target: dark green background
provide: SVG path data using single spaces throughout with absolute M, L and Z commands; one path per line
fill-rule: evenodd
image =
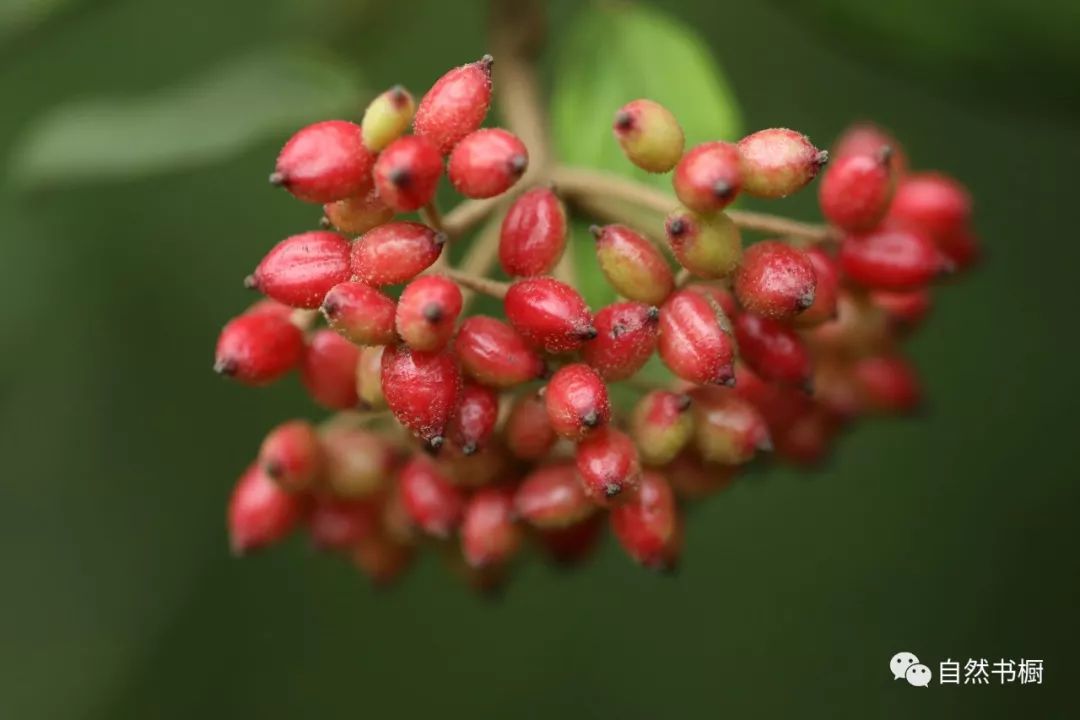
M 266 188 L 265 177 L 280 137 L 210 169 L 29 194 L 5 185 L 0 203 L 0 563 L 0 718 L 595 717 L 1066 717 L 1077 713 L 1077 488 L 1077 169 L 1080 165 L 1079 77 L 1070 57 L 1080 26 L 1013 38 L 1009 22 L 983 22 L 999 3 L 915 3 L 936 38 L 955 33 L 961 56 L 909 36 L 865 35 L 855 14 L 792 3 L 660 3 L 700 29 L 727 70 L 750 127 L 791 125 L 825 141 L 858 116 L 878 119 L 896 129 L 917 166 L 943 168 L 970 184 L 989 260 L 977 272 L 941 293 L 932 319 L 911 348 L 932 402 L 925 418 L 867 423 L 847 438 L 832 463 L 819 473 L 761 470 L 698 509 L 688 527 L 685 569 L 676 579 L 641 572 L 610 543 L 586 571 L 569 575 L 529 563 L 497 603 L 476 597 L 429 558 L 398 588 L 377 594 L 342 562 L 313 555 L 301 541 L 241 563 L 228 556 L 222 518 L 228 489 L 269 425 L 293 413 L 316 414 L 295 383 L 259 393 L 222 382 L 208 370 L 218 327 L 249 299 L 237 282 L 272 242 L 309 224 L 311 211 Z M 0 50 L 0 157 L 9 157 L 33 117 L 67 97 L 145 92 L 206 68 L 237 51 L 332 28 L 262 0 L 118 0 L 83 5 Z M 414 89 L 484 50 L 480 5 L 432 0 L 383 7 L 335 42 L 358 59 L 376 87 L 400 80 Z M 913 651 L 934 667 L 944 657 L 1044 658 L 1044 686 L 916 689 L 892 680 L 886 663 L 897 650 Z M 783 209 L 812 218 L 814 197 L 809 192 Z M 572 3 L 556 6 L 557 28 Z

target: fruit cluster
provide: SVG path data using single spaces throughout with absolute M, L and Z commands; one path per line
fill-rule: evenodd
M 515 187 L 530 166 L 528 148 L 508 130 L 481 127 L 491 101 L 491 59 L 448 71 L 418 102 L 398 86 L 374 99 L 359 124 L 335 120 L 304 127 L 284 145 L 270 180 L 301 200 L 323 205 L 324 229 L 290 236 L 271 249 L 245 283 L 265 296 L 221 330 L 214 370 L 244 384 L 264 385 L 296 369 L 315 402 L 338 413 L 320 426 L 296 419 L 273 428 L 234 489 L 227 517 L 233 549 L 240 554 L 272 544 L 302 525 L 318 547 L 345 553 L 377 582 L 396 577 L 420 545 L 435 546 L 479 587 L 492 586 L 527 539 L 560 562 L 577 561 L 593 550 L 606 525 L 633 559 L 650 568 L 671 569 L 679 558 L 682 521 L 680 504 L 724 489 L 742 466 L 764 451 L 803 465 L 819 461 L 842 426 L 864 414 L 909 411 L 920 401 L 917 375 L 897 349 L 931 307 L 930 283 L 975 261 L 969 197 L 960 185 L 944 175 L 911 173 L 899 144 L 875 126 L 855 125 L 835 145 L 832 162 L 803 135 L 788 129 L 763 129 L 736 142 L 708 142 L 686 150 L 679 122 L 667 109 L 649 100 L 634 100 L 615 113 L 613 132 L 629 161 L 652 173 L 670 173 L 678 201 L 656 194 L 655 208 L 668 211 L 661 240 L 621 223 L 591 226 L 601 272 L 622 299 L 594 312 L 558 267 L 570 234 L 562 184 Z M 444 168 L 456 192 L 499 213 L 497 259 L 510 282 L 470 275 L 449 266 L 446 248 L 452 238 L 433 201 Z M 815 226 L 727 209 L 737 197 L 781 198 L 805 187 L 820 173 L 819 204 L 829 225 Z M 467 313 L 476 292 L 500 299 L 503 318 Z M 779 236 L 743 247 L 741 229 L 776 229 Z M 625 413 L 616 411 L 615 385 L 630 393 Z M 581 195 L 604 196 L 605 175 Z M 423 223 L 397 217 L 417 210 Z

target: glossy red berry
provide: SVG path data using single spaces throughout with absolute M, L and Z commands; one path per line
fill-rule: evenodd
M 504 307 L 509 322 L 527 341 L 552 353 L 566 352 L 577 349 L 586 341 L 596 336 L 589 309 L 581 295 L 569 285 L 549 277 L 539 277 L 520 280 L 511 285 L 504 299 Z
M 735 270 L 742 253 L 741 234 L 732 220 L 723 212 L 707 215 L 696 213 L 679 207 L 668 216 L 665 226 L 668 242 L 680 264 L 697 277 L 713 279 L 725 277 Z
M 574 464 L 561 463 L 538 468 L 531 473 L 522 481 L 515 494 L 514 503 L 517 514 L 533 525 L 540 528 L 553 528 L 564 527 L 578 523 L 594 512 L 596 507 L 586 494 Z
M 733 391 L 723 388 L 699 388 L 690 392 L 694 400 L 695 436 L 697 450 L 705 460 L 730 465 L 742 464 L 751 460 L 759 449 L 772 449 L 771 441 L 766 423 L 760 412 L 749 402 Z
M 423 207 L 433 199 L 443 169 L 442 158 L 437 148 L 425 138 L 416 136 L 404 136 L 394 141 L 380 153 L 373 170 L 374 183 L 382 201 L 397 212 L 411 212 Z
M 948 238 L 967 229 L 971 216 L 971 199 L 966 189 L 954 179 L 941 173 L 919 173 L 905 176 L 899 183 L 887 217 L 892 224 L 920 231 L 936 241 L 940 239 Z
M 723 142 L 708 142 L 695 147 L 686 153 L 679 162 L 673 177 L 673 184 L 677 197 L 687 208 L 700 213 L 711 213 L 727 207 L 737 196 L 742 186 L 742 174 L 740 153 L 734 144 Z
M 638 167 L 651 173 L 664 173 L 673 169 L 683 153 L 684 143 L 683 130 L 674 115 L 666 108 L 654 101 L 647 99 L 637 99 L 626 104 L 616 112 L 613 124 L 613 132 L 627 158 Z
M 365 110 L 361 125 L 363 142 L 368 149 L 374 152 L 379 152 L 404 133 L 413 117 L 415 106 L 414 98 L 404 87 L 397 85 L 382 93 L 373 100 Z
M 404 509 L 412 521 L 425 533 L 439 537 L 447 537 L 461 522 L 464 511 L 465 501 L 462 491 L 453 484 L 430 459 L 418 456 L 409 461 L 402 469 L 399 478 L 399 486 Z
M 485 446 L 494 432 L 499 412 L 499 398 L 495 391 L 487 387 L 471 383 L 465 383 L 449 431 L 450 440 L 466 455 L 471 455 Z
M 320 436 L 324 460 L 324 471 L 327 488 L 335 495 L 344 498 L 356 498 L 369 497 L 384 487 L 389 478 L 395 459 L 393 451 L 386 439 L 367 429 L 341 426 L 325 429 Z
M 828 160 L 828 153 L 817 149 L 805 135 L 789 129 L 776 128 L 758 131 L 740 140 L 737 147 L 740 154 L 743 179 L 743 190 L 750 195 L 765 198 L 780 198 L 794 193 L 809 183 Z
M 334 286 L 325 296 L 321 309 L 330 327 L 356 345 L 385 345 L 396 342 L 395 323 L 396 302 L 378 290 L 360 282 L 348 281 Z
M 485 316 L 471 316 L 463 323 L 455 341 L 455 349 L 465 373 L 479 383 L 497 388 L 506 388 L 543 377 L 546 370 L 543 360 L 513 327 L 497 319 Z
M 740 358 L 750 366 L 762 378 L 771 381 L 803 387 L 808 385 L 812 372 L 812 361 L 809 351 L 798 334 L 786 324 L 750 313 L 742 313 L 733 322 L 735 337 L 739 347 Z
M 813 264 L 805 252 L 779 241 L 766 241 L 755 244 L 745 251 L 741 265 L 735 275 L 734 288 L 735 294 L 741 306 L 748 311 L 773 319 L 788 320 L 812 306 L 815 298 L 816 274 Z
M 600 375 L 589 366 L 581 363 L 564 365 L 549 380 L 544 397 L 551 426 L 558 435 L 576 441 L 582 439 L 595 429 L 610 421 L 611 411 L 607 389 Z
M 871 123 L 860 122 L 848 127 L 836 142 L 832 153 L 838 159 L 854 154 L 871 155 L 879 151 L 883 147 L 889 147 L 891 151 L 889 161 L 894 177 L 899 178 L 906 174 L 908 166 L 907 158 L 901 145 L 894 136 L 883 129 Z
M 451 152 L 448 164 L 448 175 L 455 189 L 466 197 L 479 199 L 493 197 L 506 191 L 520 179 L 528 167 L 528 152 L 521 140 L 508 131 L 498 128 L 484 128 L 471 133 L 460 141 Z
M 264 473 L 285 490 L 289 492 L 299 492 L 307 490 L 314 485 L 322 468 L 322 452 L 320 442 L 313 426 L 305 420 L 292 420 L 277 426 L 266 435 L 260 448 L 258 462 Z
M 382 393 L 381 378 L 381 371 L 383 346 L 362 347 L 357 367 L 356 377 L 357 393 L 362 407 L 375 410 L 386 408 L 385 399 Z
M 275 543 L 285 538 L 293 529 L 301 517 L 302 497 L 289 493 L 282 489 L 269 478 L 258 464 L 252 464 L 239 479 L 233 491 L 229 505 L 227 521 L 231 548 L 235 555 L 243 555 Z
M 566 244 L 567 228 L 566 212 L 560 200 L 550 188 L 544 187 L 527 191 L 514 201 L 502 223 L 500 233 L 499 256 L 503 270 L 510 276 L 528 277 L 546 274 L 556 265 L 563 253 Z
M 438 258 L 446 241 L 446 236 L 422 224 L 413 222 L 391 222 L 372 229 L 354 242 L 350 256 L 350 263 L 353 279 L 374 286 L 392 285 L 407 282 L 432 265 Z
M 659 330 L 660 309 L 642 303 L 622 302 L 606 306 L 593 319 L 598 335 L 584 344 L 582 351 L 583 359 L 607 381 L 627 379 L 640 370 L 656 350 Z
M 921 399 L 920 384 L 915 370 L 903 357 L 882 355 L 864 358 L 856 362 L 852 369 L 860 395 L 865 407 L 879 412 L 894 413 L 910 412 L 918 407 Z
M 689 411 L 692 401 L 688 395 L 659 390 L 655 390 L 644 395 L 636 404 L 630 419 L 630 434 L 637 446 L 643 463 L 653 466 L 665 465 L 676 457 L 691 439 L 693 432 L 693 418 Z
M 840 247 L 839 262 L 844 275 L 856 283 L 870 288 L 894 290 L 913 289 L 927 284 L 946 269 L 947 263 L 928 236 L 918 231 L 896 228 L 886 228 L 865 235 L 844 237 Z
M 400 345 L 386 348 L 383 355 L 381 380 L 383 393 L 388 406 L 398 422 L 434 449 L 441 447 L 447 428 L 458 402 L 461 386 L 461 378 L 454 355 L 447 351 L 426 354 Z
M 235 318 L 225 325 L 219 336 L 215 353 L 214 371 L 248 385 L 263 385 L 274 381 L 298 365 L 304 349 L 303 334 L 284 314 L 272 312 L 253 312 Z
M 271 184 L 282 186 L 299 199 L 314 203 L 329 203 L 364 192 L 371 186 L 371 173 L 376 154 L 364 147 L 360 126 L 344 121 L 332 120 L 312 124 L 296 132 L 285 145 L 278 156 L 275 171 L 270 177 Z
M 813 246 L 804 251 L 814 269 L 815 279 L 814 301 L 810 306 L 795 317 L 794 324 L 799 327 L 815 326 L 835 318 L 837 311 L 837 301 L 840 283 L 840 273 L 836 259 L 819 246 Z
M 722 312 L 724 317 L 728 320 L 735 317 L 739 311 L 738 305 L 732 293 L 727 288 L 714 284 L 694 283 L 686 286 L 686 289 L 699 293 L 714 303 Z
M 355 379 L 356 369 L 359 358 L 359 348 L 332 330 L 317 330 L 311 336 L 306 347 L 301 365 L 301 378 L 311 397 L 320 405 L 327 408 L 340 410 L 354 408 L 358 402 Z
M 642 476 L 639 491 L 625 502 L 612 509 L 610 521 L 613 533 L 621 546 L 637 562 L 646 567 L 658 570 L 668 569 L 672 563 L 671 550 L 678 531 L 678 511 L 674 493 L 666 480 L 657 472 L 647 472 Z
M 596 250 L 600 268 L 608 281 L 617 293 L 630 300 L 655 305 L 661 304 L 675 288 L 674 276 L 667 261 L 654 244 L 638 233 L 623 225 L 591 226 L 590 231 L 596 239 Z
M 466 136 L 480 127 L 487 113 L 491 98 L 491 68 L 494 60 L 487 54 L 481 60 L 451 70 L 441 77 L 424 96 L 419 103 L 413 125 L 415 134 L 425 137 L 435 144 L 441 154 L 448 155 L 455 145 Z
M 823 214 L 830 223 L 848 232 L 863 232 L 871 230 L 879 224 L 887 212 L 895 187 L 895 180 L 890 163 L 891 148 L 884 146 L 870 154 L 849 154 L 835 160 L 825 172 L 819 187 L 819 203 Z
M 390 221 L 394 216 L 394 210 L 384 203 L 374 188 L 367 192 L 323 205 L 323 210 L 326 221 L 339 231 L 355 235 L 360 235 L 375 227 Z
M 397 304 L 396 325 L 398 334 L 414 350 L 435 351 L 445 346 L 453 334 L 455 325 L 462 308 L 462 294 L 457 285 L 446 277 L 438 275 L 425 275 L 417 278 L 406 286 Z
M 640 462 L 636 446 L 631 438 L 621 431 L 608 427 L 596 431 L 578 443 L 575 458 L 576 467 L 586 493 L 593 502 L 605 506 L 624 500 L 628 492 L 637 488 L 641 476 Z
M 474 494 L 467 504 L 461 530 L 462 552 L 468 564 L 480 568 L 503 564 L 517 551 L 521 542 L 521 530 L 514 522 L 513 489 L 509 487 L 492 487 L 481 489 Z
M 380 506 L 371 499 L 347 500 L 325 496 L 316 498 L 307 518 L 308 533 L 315 547 L 322 550 L 347 550 L 379 533 L 379 520 Z
M 252 274 L 245 280 L 245 284 L 280 302 L 293 307 L 313 309 L 319 307 L 327 291 L 335 285 L 349 278 L 349 243 L 346 238 L 336 233 L 324 231 L 313 231 L 289 237 L 277 244 L 263 259 Z
M 661 360 L 677 376 L 692 383 L 703 384 L 730 384 L 734 378 L 733 370 L 734 348 L 731 337 L 721 324 L 727 322 L 719 308 L 705 296 L 693 290 L 679 290 L 672 295 L 661 309 L 658 349 Z
M 514 401 L 506 421 L 504 432 L 507 447 L 512 454 L 519 459 L 536 461 L 546 457 L 558 438 L 549 419 L 544 399 L 534 392 L 525 392 Z

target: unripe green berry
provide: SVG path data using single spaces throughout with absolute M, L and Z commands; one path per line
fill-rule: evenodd
M 675 288 L 674 277 L 667 261 L 653 243 L 628 227 L 621 225 L 609 225 L 602 227 L 593 225 L 590 231 L 596 239 L 596 253 L 603 274 L 615 291 L 627 299 L 653 305 L 661 305 Z
M 370 103 L 365 111 L 361 125 L 363 142 L 366 148 L 374 152 L 379 152 L 404 133 L 412 120 L 415 109 L 415 103 L 411 94 L 403 86 L 397 85 L 379 95 Z
M 684 145 L 684 133 L 675 116 L 666 108 L 651 100 L 639 99 L 626 104 L 616 112 L 613 127 L 614 134 L 628 159 L 643 170 L 654 173 L 666 173 L 674 167 L 682 156 Z
M 693 275 L 708 279 L 724 278 L 738 266 L 742 251 L 741 233 L 734 223 L 723 211 L 708 215 L 696 213 L 685 208 L 678 208 L 668 216 L 665 227 L 669 243 L 679 262 Z

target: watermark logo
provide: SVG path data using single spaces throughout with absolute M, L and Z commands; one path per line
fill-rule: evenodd
M 910 685 L 918 687 L 927 687 L 933 679 L 933 673 L 927 665 L 921 663 L 914 653 L 903 651 L 895 654 L 890 661 L 890 668 L 896 680 L 905 679 Z
M 993 662 L 983 658 L 970 658 L 963 662 L 948 658 L 938 663 L 937 677 L 939 685 L 984 685 L 997 684 L 1001 685 L 1017 683 L 1022 685 L 1043 684 L 1043 659 L 1022 659 L 1018 660 L 1002 658 Z M 895 681 L 902 679 L 914 687 L 927 687 L 933 682 L 935 675 L 928 664 L 923 664 L 914 653 L 903 651 L 893 655 L 889 662 L 889 667 Z

